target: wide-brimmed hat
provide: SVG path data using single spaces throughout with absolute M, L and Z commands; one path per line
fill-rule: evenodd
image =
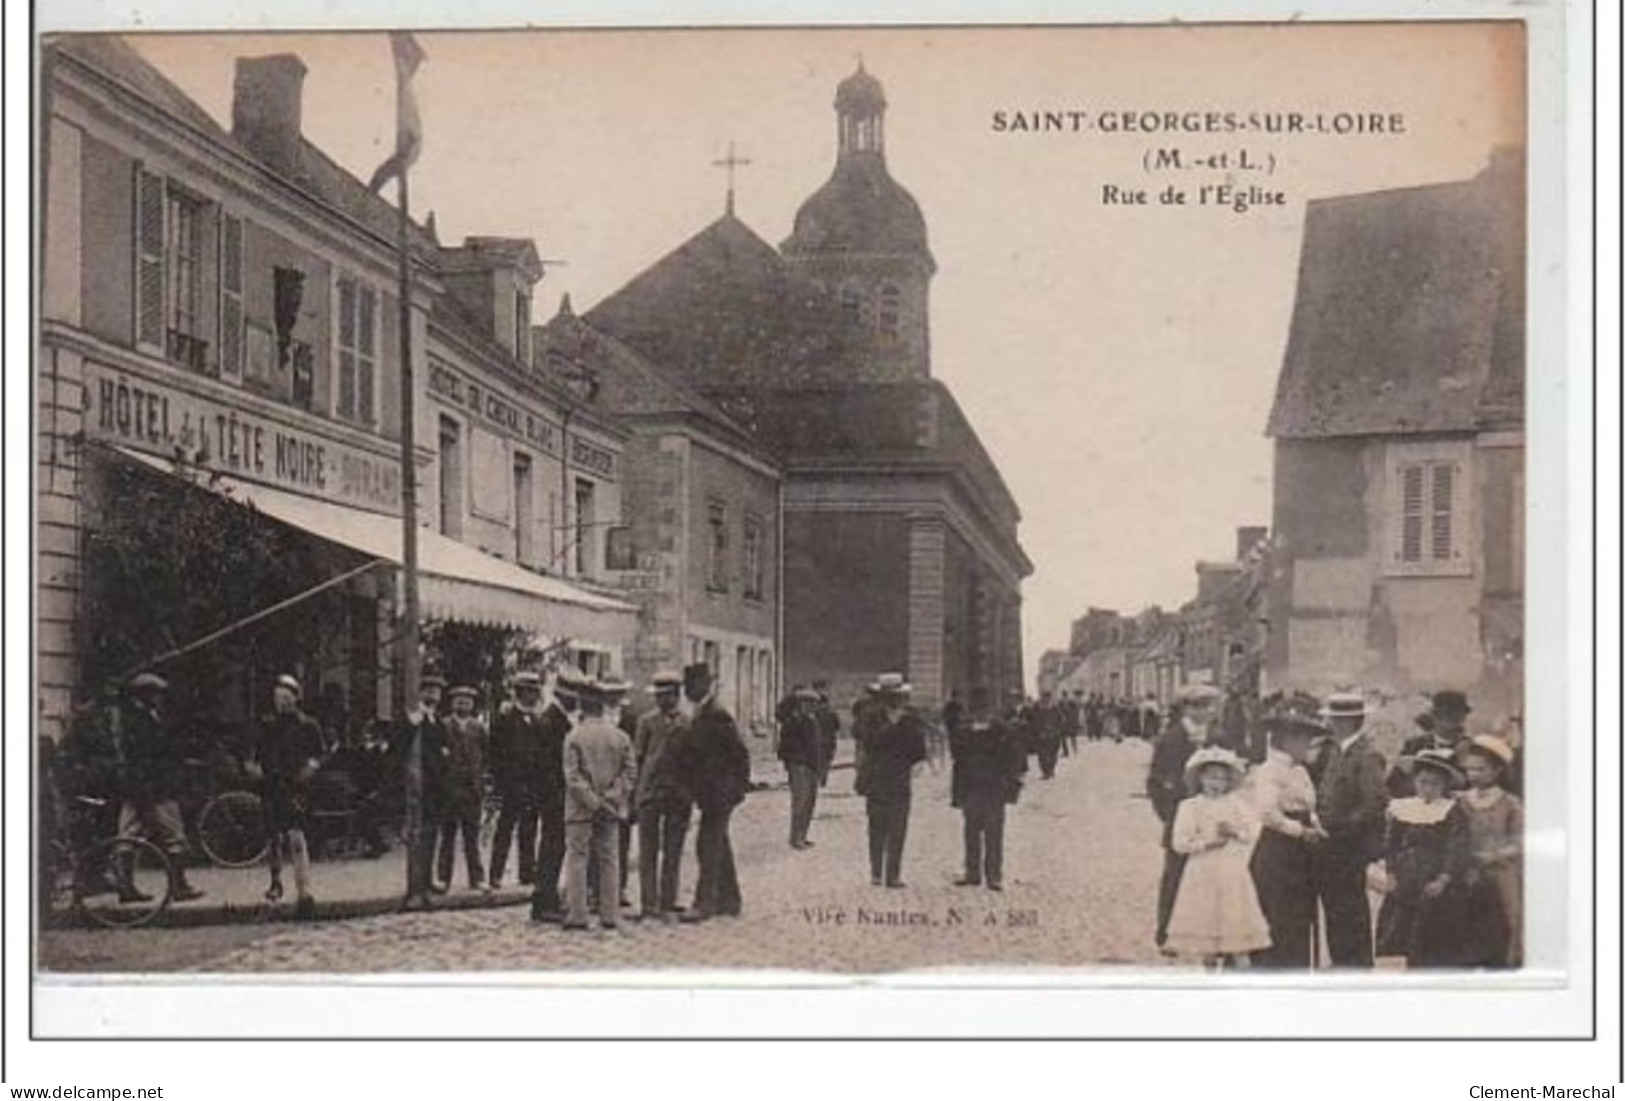
M 909 695 L 913 690 L 901 673 L 883 673 L 866 690 L 875 695 Z
M 1465 781 L 1465 777 L 1455 763 L 1454 756 L 1450 751 L 1442 750 L 1424 749 L 1415 754 L 1411 762 L 1412 773 L 1424 770 L 1431 770 L 1444 777 L 1451 786 L 1461 786 Z
M 302 696 L 302 687 L 299 681 L 293 675 L 284 673 L 277 676 L 274 682 L 274 686 L 288 689 L 298 696 Z
M 1229 749 L 1217 746 L 1208 746 L 1194 752 L 1185 765 L 1184 776 L 1187 786 L 1194 788 L 1201 771 L 1210 766 L 1221 766 L 1230 770 L 1235 781 L 1239 782 L 1245 772 L 1246 764 L 1242 759 Z
M 1495 759 L 1503 768 L 1510 767 L 1513 762 L 1515 752 L 1510 744 L 1502 738 L 1492 735 L 1479 735 L 1471 738 L 1466 748 L 1468 752 L 1478 751 Z
M 1464 717 L 1472 711 L 1464 692 L 1456 690 L 1442 690 L 1434 693 L 1432 700 L 1432 713 L 1437 716 Z
M 1205 705 L 1215 703 L 1221 699 L 1223 694 L 1217 687 L 1209 684 L 1193 683 L 1181 687 L 1176 695 L 1176 701 L 1183 705 Z
M 135 692 L 160 692 L 167 691 L 169 684 L 165 679 L 152 672 L 142 672 L 133 677 L 128 683 L 128 690 Z
M 1326 719 L 1343 718 L 1364 718 L 1367 714 L 1367 706 L 1365 698 L 1361 693 L 1349 691 L 1341 691 L 1330 694 L 1320 712 L 1321 717 Z

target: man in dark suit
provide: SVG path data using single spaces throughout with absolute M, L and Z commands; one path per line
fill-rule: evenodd
M 1146 787 L 1154 811 L 1163 825 L 1164 863 L 1157 896 L 1155 943 L 1162 950 L 1167 937 L 1167 927 L 1187 857 L 1172 848 L 1172 826 L 1180 803 L 1188 794 L 1184 778 L 1185 766 L 1193 752 L 1212 741 L 1221 695 L 1217 689 L 1205 684 L 1192 684 L 1181 689 L 1176 699 L 1174 715 L 1154 743 Z
M 1405 766 L 1423 751 L 1444 752 L 1452 755 L 1458 768 L 1463 767 L 1470 740 L 1466 736 L 1465 725 L 1467 716 L 1472 710 L 1464 693 L 1456 690 L 1442 690 L 1434 694 L 1430 710 L 1416 720 L 1423 733 L 1408 738 L 1403 744 L 1394 767 L 1389 771 L 1387 785 L 1391 797 L 1398 798 L 1414 794 L 1410 771 Z M 1518 755 L 1503 773 L 1503 783 L 1507 790 L 1515 794 L 1521 794 L 1522 759 Z
M 900 869 L 911 805 L 912 769 L 927 756 L 926 727 L 917 714 L 906 705 L 911 689 L 900 673 L 883 674 L 868 690 L 877 707 L 873 727 L 866 736 L 861 793 L 865 795 L 872 885 L 903 888 Z
M 678 746 L 677 775 L 680 785 L 691 795 L 701 814 L 695 848 L 699 868 L 693 905 L 681 920 L 690 924 L 717 916 L 738 916 L 742 910 L 742 898 L 729 834 L 731 815 L 748 793 L 750 778 L 749 754 L 732 715 L 715 700 L 716 685 L 707 663 L 696 663 L 683 670 L 683 693 L 695 707 Z
M 992 716 L 986 689 L 973 689 L 969 713 L 950 734 L 950 752 L 952 759 L 951 804 L 963 812 L 964 874 L 954 882 L 959 886 L 977 886 L 985 882 L 990 890 L 1002 891 L 1005 812 L 1006 805 L 1016 803 L 1026 768 L 1026 755 L 1007 726 Z
M 409 881 L 413 886 L 405 901 L 406 909 L 425 908 L 429 905 L 429 892 L 435 888 L 433 875 L 440 824 L 449 803 L 447 758 L 450 752 L 446 731 L 438 710 L 446 682 L 441 675 L 430 673 L 420 677 L 419 704 L 406 717 L 397 740 L 399 751 L 408 762 L 414 741 L 418 743 L 420 766 L 419 826 L 416 837 L 408 839 L 413 866 Z
M 491 746 L 491 772 L 500 807 L 492 848 L 490 885 L 499 889 L 505 874 L 508 854 L 517 830 L 518 840 L 518 878 L 520 885 L 534 885 L 536 869 L 536 850 L 543 788 L 551 761 L 544 760 L 541 727 L 544 711 L 541 703 L 542 683 L 540 675 L 529 670 L 516 673 L 513 683 L 514 699 L 503 704 L 493 723 Z
M 588 683 L 583 675 L 570 666 L 562 666 L 555 675 L 552 701 L 544 710 L 538 725 L 538 777 L 540 833 L 531 905 L 532 921 L 557 923 L 563 921 L 563 901 L 558 888 L 565 854 L 565 817 L 566 785 L 563 764 L 563 741 L 575 726 L 575 715 L 580 711 L 580 698 Z
M 1386 763 L 1362 729 L 1367 711 L 1363 695 L 1349 691 L 1330 694 L 1322 714 L 1332 731 L 1324 747 L 1324 768 L 1317 785 L 1317 811 L 1327 838 L 1312 853 L 1312 871 L 1320 903 L 1324 911 L 1327 945 L 1333 967 L 1372 968 L 1374 946 L 1365 874 L 1370 863 L 1382 856 L 1384 820 L 1388 797 L 1385 783 Z
M 778 756 L 785 766 L 791 791 L 791 811 L 789 827 L 789 844 L 792 849 L 803 850 L 812 846 L 808 834 L 816 803 L 822 757 L 818 711 L 819 697 L 811 688 L 797 685 L 777 709 L 778 731 Z
M 841 723 L 839 716 L 829 699 L 829 682 L 821 679 L 813 682 L 813 689 L 819 698 L 815 710 L 819 731 L 819 787 L 827 785 L 830 770 L 837 750 Z

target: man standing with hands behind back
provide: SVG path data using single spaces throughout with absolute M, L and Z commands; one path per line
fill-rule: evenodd
M 628 813 L 636 776 L 632 744 L 626 734 L 605 718 L 606 693 L 600 684 L 588 685 L 580 696 L 581 722 L 564 739 L 563 762 L 567 794 L 565 816 L 567 914 L 563 928 L 580 930 L 588 928 L 589 862 L 597 867 L 597 896 L 601 927 L 615 930 L 619 922 L 620 830 Z
M 699 872 L 693 905 L 681 920 L 692 924 L 716 916 L 738 916 L 743 906 L 729 834 L 731 815 L 749 790 L 750 770 L 749 754 L 732 716 L 714 700 L 716 686 L 708 664 L 696 662 L 683 670 L 683 692 L 694 707 L 687 729 L 678 747 L 678 777 L 701 811 L 696 844 Z

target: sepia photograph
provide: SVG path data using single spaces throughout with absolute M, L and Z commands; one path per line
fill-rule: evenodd
M 1536 824 L 1562 832 L 1572 726 L 1526 724 L 1526 533 L 1564 515 L 1526 485 L 1526 399 L 1564 376 L 1529 340 L 1528 30 L 1517 19 L 1473 22 L 48 34 L 39 41 L 37 346 L 34 361 L 34 980 L 42 986 L 132 976 L 268 976 L 799 972 L 833 978 L 950 971 L 1120 975 L 1124 982 L 1443 976 L 1485 987 L 1564 973 L 1568 886 L 1560 860 L 1544 873 L 1556 906 L 1534 908 L 1525 853 Z

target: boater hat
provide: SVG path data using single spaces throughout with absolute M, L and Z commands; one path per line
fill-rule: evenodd
M 884 673 L 879 676 L 875 682 L 868 686 L 868 692 L 877 695 L 907 695 L 912 692 L 912 688 L 901 673 Z
M 539 674 L 533 671 L 522 671 L 515 674 L 512 682 L 515 691 L 526 690 L 540 690 L 542 686 L 542 679 Z
M 473 687 L 460 684 L 451 688 L 448 693 L 448 699 L 455 699 L 459 697 L 466 697 L 472 701 L 478 699 L 478 693 Z
M 1222 692 L 1212 685 L 1196 683 L 1187 685 L 1181 688 L 1176 697 L 1178 703 L 1189 705 L 1197 705 L 1210 704 L 1218 701 L 1222 696 Z
M 274 682 L 275 687 L 280 687 L 289 689 L 297 697 L 302 695 L 302 689 L 300 683 L 295 677 L 290 674 L 282 674 L 277 676 Z
M 166 691 L 169 686 L 166 680 L 154 673 L 148 672 L 143 672 L 138 674 L 129 681 L 128 687 L 131 692 L 159 692 Z
M 797 685 L 792 690 L 791 694 L 794 698 L 805 701 L 816 701 L 822 699 L 817 690 L 807 685 Z
M 1475 751 L 1493 758 L 1504 768 L 1512 766 L 1514 751 L 1510 744 L 1498 737 L 1491 735 L 1479 735 L 1470 739 L 1468 746 L 1469 753 Z
M 1366 702 L 1362 694 L 1355 692 L 1343 691 L 1333 693 L 1327 698 L 1325 706 L 1321 709 L 1321 716 L 1328 719 L 1342 717 L 1350 717 L 1363 718 L 1367 713 Z
M 668 670 L 662 670 L 655 673 L 651 680 L 649 691 L 653 693 L 659 693 L 665 691 L 679 691 L 683 682 L 682 676 L 678 671 Z

